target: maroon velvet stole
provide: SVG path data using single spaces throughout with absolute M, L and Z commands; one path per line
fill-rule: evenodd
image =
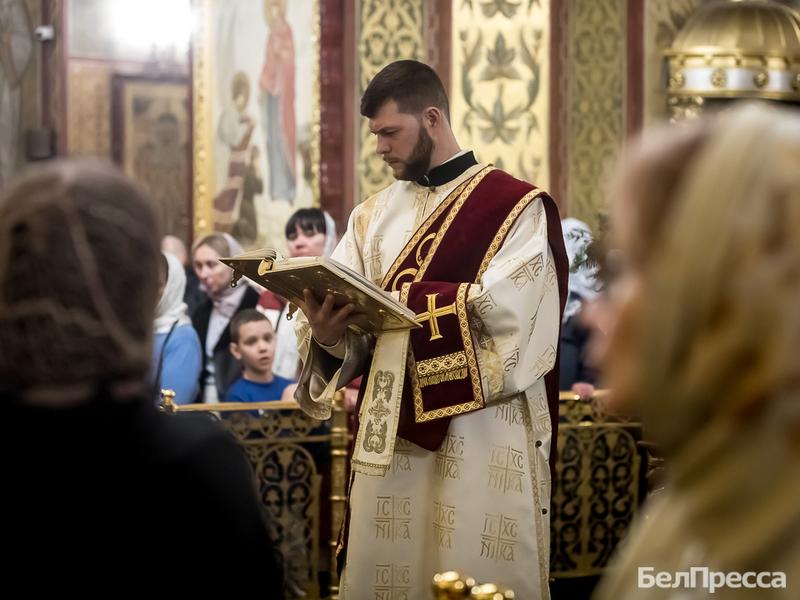
M 560 304 L 559 325 L 567 297 L 568 263 L 557 206 L 548 195 L 500 170 L 486 168 L 457 188 L 441 203 L 415 233 L 385 276 L 382 286 L 388 291 L 401 291 L 401 297 L 418 316 L 424 326 L 411 332 L 410 347 L 398 428 L 399 436 L 431 451 L 438 450 L 446 436 L 451 417 L 484 408 L 479 370 L 472 346 L 473 342 L 465 310 L 467 288 L 470 283 L 477 283 L 522 210 L 537 198 L 541 198 L 546 216 L 548 241 L 554 259 Z M 554 473 L 558 419 L 559 356 L 557 350 L 554 368 L 544 376 L 552 429 L 550 468 Z M 337 551 L 338 572 L 344 567 L 350 517 L 349 501 Z M 362 384 L 356 411 L 358 415 L 366 386 Z M 438 336 L 432 329 L 434 313 Z M 356 416 L 355 428 L 360 427 Z
M 521 212 L 537 198 L 542 198 L 548 226 L 548 241 L 554 257 L 562 313 L 566 302 L 568 266 L 557 208 L 551 198 L 531 185 L 496 169 L 486 168 L 451 193 L 418 229 L 382 280 L 387 291 L 400 290 L 402 301 L 417 314 L 422 327 L 411 331 L 409 354 L 397 435 L 431 451 L 438 450 L 447 434 L 450 418 L 480 409 L 485 406 L 478 363 L 466 308 L 466 296 L 470 284 L 478 282 Z M 551 467 L 557 432 L 558 408 L 558 354 L 555 367 L 544 377 L 552 426 Z

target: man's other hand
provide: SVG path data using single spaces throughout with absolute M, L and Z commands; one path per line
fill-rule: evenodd
M 342 339 L 348 326 L 361 321 L 361 313 L 356 313 L 354 304 L 350 303 L 340 307 L 334 306 L 334 297 L 328 293 L 321 305 L 309 289 L 303 289 L 304 302 L 299 306 L 308 320 L 315 340 L 325 346 L 334 346 Z

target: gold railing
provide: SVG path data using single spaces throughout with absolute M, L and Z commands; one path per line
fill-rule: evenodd
M 271 521 L 276 524 L 274 540 L 288 567 L 286 571 L 311 600 L 326 592 L 317 583 L 319 570 L 330 573 L 329 595 L 333 600 L 339 596 L 335 556 L 347 495 L 347 451 L 350 438 L 347 426 L 347 416 L 342 407 L 343 395 L 339 392 L 331 421 L 323 423 L 306 416 L 294 402 L 237 403 L 177 405 L 165 393 L 161 407 L 168 412 L 243 413 L 221 420 L 241 444 L 256 473 L 260 495 Z M 558 458 L 552 496 L 551 545 L 551 578 L 569 578 L 601 574 L 614 549 L 629 527 L 643 496 L 643 451 L 638 444 L 641 439 L 641 424 L 609 416 L 602 407 L 608 392 L 599 391 L 589 401 L 569 392 L 561 392 L 559 406 Z M 330 519 L 329 569 L 320 569 L 322 562 L 318 531 L 320 520 Z M 307 548 L 306 561 L 291 557 L 304 554 L 289 544 L 294 537 L 300 537 Z M 323 476 L 330 482 L 326 502 L 321 499 Z M 315 444 L 326 450 L 313 457 L 305 446 Z M 252 411 L 261 411 L 260 417 L 250 416 Z
M 552 490 L 551 550 L 551 578 L 566 578 L 601 574 L 615 548 L 628 529 L 638 509 L 643 493 L 643 450 L 637 445 L 641 438 L 641 423 L 607 415 L 603 405 L 609 392 L 599 390 L 591 399 L 583 399 L 571 392 L 561 392 L 559 400 L 558 456 L 554 484 Z
M 259 495 L 268 518 L 272 540 L 282 560 L 286 579 L 286 598 L 301 597 L 311 600 L 323 597 L 338 598 L 338 582 L 335 555 L 346 498 L 346 464 L 349 439 L 346 414 L 343 409 L 343 393 L 336 394 L 332 420 L 324 422 L 308 417 L 295 402 L 224 403 L 175 405 L 172 391 L 163 390 L 161 408 L 168 413 L 201 412 L 219 420 L 233 435 L 243 449 L 254 471 Z M 326 526 L 322 536 L 331 536 L 327 544 L 320 544 L 320 522 Z M 320 571 L 328 574 L 321 585 Z

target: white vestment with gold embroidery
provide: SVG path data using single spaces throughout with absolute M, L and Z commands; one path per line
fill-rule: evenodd
M 543 376 L 553 367 L 558 342 L 559 298 L 554 263 L 548 244 L 546 216 L 541 199 L 536 199 L 523 210 L 477 285 L 470 286 L 467 305 L 487 407 L 452 418 L 445 444 L 435 453 L 398 438 L 390 468 L 384 477 L 354 473 L 350 499 L 351 517 L 340 599 L 429 599 L 431 579 L 437 571 L 456 570 L 483 582 L 494 582 L 513 589 L 521 600 L 548 598 L 550 473 L 547 461 L 552 437 Z M 450 192 L 486 165 L 476 165 L 448 184 L 434 190 L 400 180 L 353 209 L 347 230 L 332 257 L 379 284 L 416 229 Z M 341 367 L 333 373 L 330 355 L 312 340 L 308 324 L 301 315 L 296 325 L 304 367 L 296 397 L 307 413 L 322 419 L 330 415 L 330 380 L 342 386 L 360 373 L 369 357 L 370 339 L 348 332 L 339 350 Z

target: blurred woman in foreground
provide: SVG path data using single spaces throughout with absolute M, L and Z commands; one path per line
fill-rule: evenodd
M 131 586 L 189 591 L 215 584 L 195 573 L 199 563 L 212 557 L 221 572 L 257 573 L 259 577 L 225 577 L 225 591 L 231 597 L 254 597 L 267 582 L 281 581 L 249 463 L 230 435 L 202 414 L 167 415 L 156 410 L 149 378 L 153 346 L 153 318 L 158 297 L 159 229 L 154 202 L 116 168 L 96 161 L 53 161 L 18 179 L 0 196 L 0 403 L 5 428 L 0 439 L 1 466 L 5 482 L 3 543 L 12 550 L 6 560 L 7 585 L 38 591 L 52 587 L 92 595 L 109 595 L 109 579 Z
M 647 507 L 646 516 L 633 530 L 597 593 L 601 599 L 704 598 L 710 591 L 699 574 L 693 587 L 675 575 L 701 566 L 720 573 L 771 573 L 760 580 L 772 587 L 756 591 L 737 589 L 736 583 L 716 590 L 715 598 L 741 597 L 776 598 L 797 597 L 800 572 L 800 449 L 800 289 L 800 116 L 763 106 L 743 106 L 684 129 L 667 133 L 626 162 L 619 178 L 619 204 L 611 210 L 618 243 L 628 269 L 616 286 L 618 313 L 610 335 L 606 373 L 618 405 L 641 414 L 647 436 L 657 443 L 667 462 L 667 489 Z M 674 587 L 648 584 L 648 577 L 667 572 Z M 744 581 L 756 585 L 755 576 Z

